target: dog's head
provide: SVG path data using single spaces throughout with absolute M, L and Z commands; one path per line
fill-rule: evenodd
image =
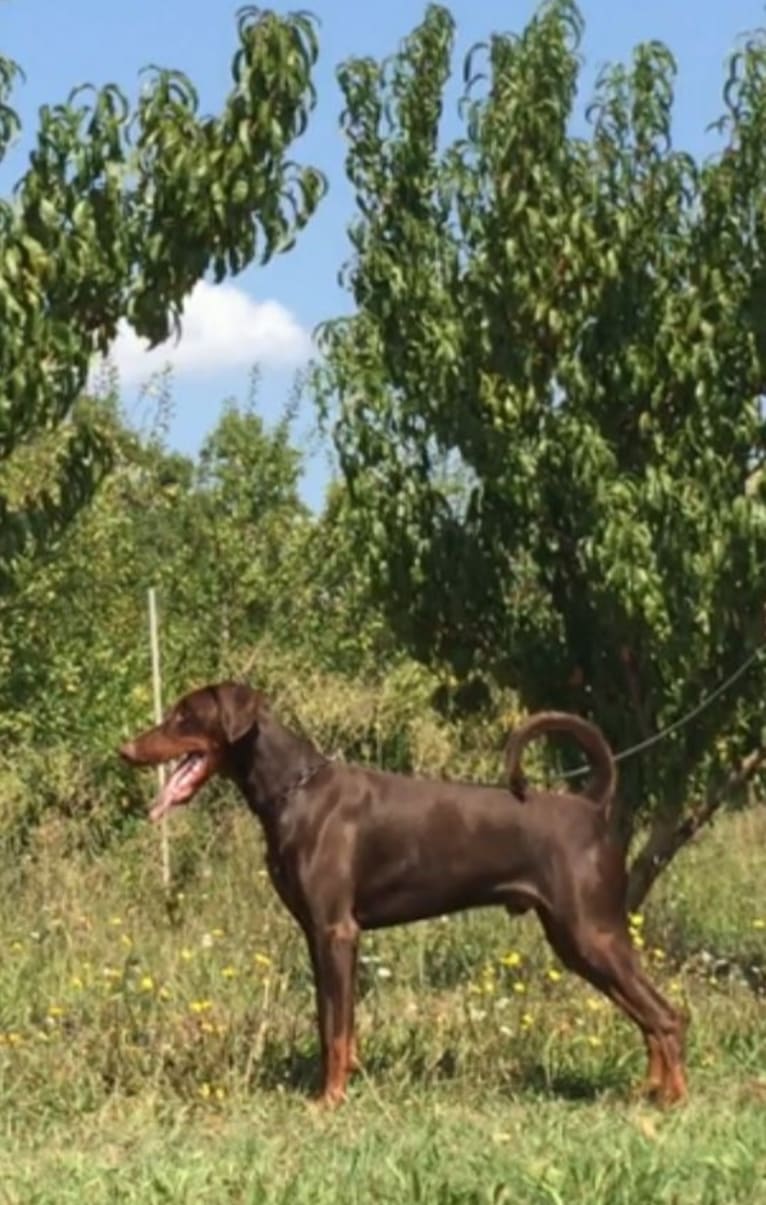
M 162 723 L 145 731 L 121 747 L 120 755 L 131 764 L 138 766 L 157 765 L 178 760 L 178 764 L 155 800 L 149 817 L 155 822 L 176 806 L 188 803 L 215 773 L 226 773 L 234 746 L 257 729 L 260 717 L 267 707 L 265 696 L 243 684 L 227 682 L 200 688 L 182 697 L 171 709 Z

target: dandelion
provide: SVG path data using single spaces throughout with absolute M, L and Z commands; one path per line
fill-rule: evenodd
M 605 1006 L 605 1002 L 599 998 L 589 997 L 586 1000 L 586 1007 L 592 1011 L 601 1011 Z
M 598 1047 L 602 1045 L 602 1039 L 597 1035 L 589 1035 L 588 1040 L 589 1044 L 593 1047 Z
M 223 978 L 230 980 L 237 976 L 237 971 L 235 967 L 231 966 L 227 966 L 221 969 L 221 974 Z
M 216 1099 L 220 1101 L 224 1099 L 225 1095 L 225 1090 L 220 1086 L 215 1089 L 215 1095 Z
M 208 1099 L 211 1094 L 211 1088 L 209 1083 L 205 1082 L 200 1085 L 199 1092 L 200 1096 L 204 1099 Z
M 530 1012 L 525 1012 L 521 1018 L 521 1025 L 522 1029 L 526 1030 L 532 1027 L 534 1023 L 534 1015 Z
M 766 919 L 762 918 L 755 918 L 752 923 L 754 928 L 758 930 L 766 929 Z
M 16 1032 L 11 1032 L 6 1035 L 7 1043 L 12 1046 L 18 1046 L 23 1044 L 23 1036 Z
M 211 1010 L 212 1008 L 212 1002 L 209 1000 L 197 1000 L 189 1002 L 189 1010 L 193 1013 L 198 1015 Z
M 54 1021 L 64 1015 L 64 1009 L 59 1006 L 54 1004 L 49 1007 L 47 1016 L 50 1020 Z
M 83 986 L 83 980 L 78 976 L 73 976 L 70 981 L 71 987 L 76 990 L 81 990 Z
M 660 948 L 654 947 L 651 952 L 653 958 L 658 962 L 663 962 L 666 956 L 664 951 Z
M 205 933 L 202 937 L 200 943 L 203 949 L 208 949 L 212 947 L 214 943 L 214 936 L 210 933 Z
M 133 945 L 133 939 L 126 933 L 121 934 L 121 941 L 124 947 L 130 949 Z
M 154 991 L 154 982 L 151 975 L 144 975 L 140 981 L 140 990 L 146 993 Z
M 526 991 L 526 987 L 524 983 L 520 981 L 516 981 L 513 985 L 513 989 L 515 993 L 520 994 L 524 994 Z
M 15 953 L 19 953 L 23 952 L 24 948 L 24 943 L 18 940 L 16 940 L 11 943 L 11 950 Z
M 193 959 L 194 955 L 193 951 L 187 947 L 183 947 L 180 952 L 180 956 L 183 961 L 189 961 Z
M 120 927 L 123 922 L 121 916 L 112 916 L 110 919 L 109 924 L 114 927 Z
M 562 977 L 562 972 L 555 968 L 548 969 L 547 975 L 549 980 L 554 983 L 560 981 Z
M 630 927 L 640 929 L 644 923 L 644 916 L 638 912 L 630 912 L 628 916 Z
M 217 939 L 224 938 L 225 934 L 224 930 L 220 928 L 214 928 L 212 931 L 212 936 Z
M 164 985 L 159 989 L 158 996 L 161 1000 L 166 1001 L 170 999 L 172 994 L 170 990 Z
M 269 967 L 272 965 L 272 960 L 268 955 L 258 952 L 254 956 L 254 961 L 258 966 Z
M 107 964 L 102 970 L 102 974 L 105 979 L 112 981 L 120 978 L 120 972 Z
M 520 954 L 516 951 L 511 951 L 500 959 L 500 963 L 505 966 L 511 968 L 518 967 L 521 963 L 522 959 Z

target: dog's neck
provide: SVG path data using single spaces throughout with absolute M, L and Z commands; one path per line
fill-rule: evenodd
M 263 819 L 269 816 L 288 794 L 328 761 L 309 740 L 291 731 L 270 716 L 260 722 L 257 732 L 245 738 L 236 752 L 232 776 L 253 812 Z

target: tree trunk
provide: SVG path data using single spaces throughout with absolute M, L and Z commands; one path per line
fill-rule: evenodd
M 647 841 L 634 860 L 629 871 L 627 902 L 629 911 L 639 910 L 656 880 L 677 854 L 714 816 L 734 791 L 746 784 L 766 758 L 766 748 L 760 747 L 748 755 L 729 775 L 723 783 L 709 789 L 703 802 L 688 815 L 671 817 L 666 814 L 658 817 L 653 824 Z

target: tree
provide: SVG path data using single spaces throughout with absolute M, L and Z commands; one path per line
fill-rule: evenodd
M 218 117 L 199 117 L 195 89 L 181 73 L 152 68 L 134 113 L 117 86 L 77 89 L 65 104 L 43 107 L 30 167 L 17 185 L 14 201 L 0 204 L 0 591 L 9 589 L 14 567 L 28 546 L 44 547 L 85 504 L 109 465 L 114 447 L 97 410 L 76 410 L 94 353 L 107 351 L 122 318 L 154 346 L 169 336 L 191 287 L 211 270 L 216 280 L 288 248 L 316 208 L 326 185 L 316 168 L 301 168 L 286 158 L 291 143 L 304 131 L 315 98 L 311 76 L 318 49 L 312 20 L 302 13 L 284 17 L 249 6 L 239 11 L 239 47 L 232 63 L 234 85 Z M 55 428 L 62 436 L 54 483 L 40 492 L 31 481 L 23 499 L 13 504 L 4 487 L 7 462 L 35 436 Z M 7 102 L 19 68 L 0 56 L 0 159 L 19 125 Z
M 358 548 L 368 552 L 378 591 L 402 640 L 423 661 L 450 663 L 459 675 L 481 672 L 518 687 L 526 707 L 564 706 L 596 717 L 617 749 L 634 744 L 688 712 L 740 665 L 762 637 L 766 583 L 766 428 L 760 400 L 766 388 L 766 141 L 766 34 L 756 33 L 729 61 L 721 156 L 700 164 L 671 144 L 674 58 L 657 42 L 637 46 L 631 64 L 604 70 L 589 110 L 589 137 L 571 135 L 583 22 L 574 0 L 549 0 L 519 37 L 495 34 L 465 61 L 461 137 L 445 146 L 440 137 L 444 90 L 451 71 L 453 19 L 436 4 L 390 60 L 352 59 L 339 68 L 348 171 L 359 210 L 348 231 L 353 252 L 344 274 L 356 311 L 324 325 L 317 387 L 353 502 Z M 631 902 L 638 905 L 662 866 L 762 759 L 758 716 L 766 684 L 763 658 L 689 725 L 622 767 L 620 833 L 627 843 L 639 818 L 653 817 L 650 837 L 631 868 Z M 727 778 L 731 758 L 753 751 Z
M 96 497 L 73 524 L 56 556 L 43 563 L 31 553 L 18 564 L 13 604 L 8 606 L 0 639 L 0 729 L 3 739 L 72 743 L 83 753 L 111 751 L 125 728 L 144 722 L 151 701 L 146 589 L 157 586 L 160 606 L 163 674 L 168 699 L 197 683 L 231 674 L 280 607 L 282 576 L 270 572 L 281 546 L 289 549 L 302 532 L 305 513 L 296 493 L 300 456 L 289 442 L 286 420 L 269 432 L 251 406 L 240 408 L 230 403 L 195 461 L 171 451 L 164 444 L 161 423 L 144 435 L 134 432 L 114 411 L 116 462 Z

